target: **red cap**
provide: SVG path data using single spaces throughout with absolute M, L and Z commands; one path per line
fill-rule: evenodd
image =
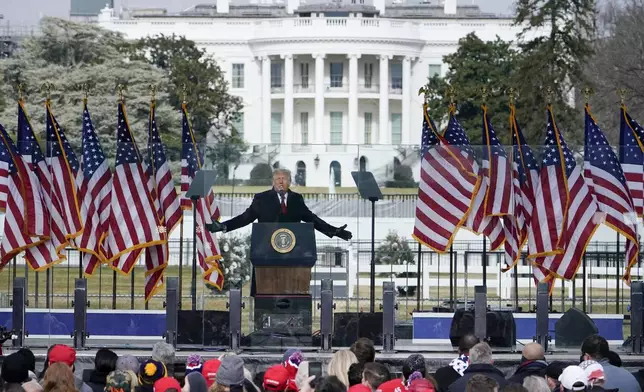
M 408 390 L 407 386 L 402 382 L 402 379 L 398 378 L 399 379 L 394 379 L 383 383 L 377 388 L 376 392 L 395 392 L 397 388 L 398 389 L 402 392 L 407 392 Z
M 163 377 L 155 382 L 154 385 L 154 392 L 165 392 L 169 389 L 173 388 L 180 392 L 181 388 L 181 387 L 179 383 L 175 378 L 169 377 Z
M 212 386 L 215 382 L 216 374 L 221 364 L 221 361 L 217 359 L 211 359 L 204 362 L 202 369 L 202 374 L 206 381 L 208 387 Z
M 431 382 L 425 379 L 417 379 L 413 381 L 412 381 L 410 386 L 409 388 L 409 392 L 436 392 L 435 388 Z
M 372 392 L 370 388 L 362 384 L 358 384 L 351 386 L 348 390 L 348 392 Z
M 263 385 L 264 390 L 269 391 L 280 392 L 285 390 L 287 386 L 289 379 L 289 372 L 282 364 L 273 366 L 266 371 L 264 375 Z
M 61 362 L 66 364 L 71 367 L 73 366 L 76 359 L 76 351 L 72 348 L 68 346 L 59 344 L 52 347 L 49 353 L 49 364 Z

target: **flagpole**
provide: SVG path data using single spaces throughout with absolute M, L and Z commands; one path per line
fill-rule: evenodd
M 178 296 L 180 300 L 178 306 L 181 310 L 182 297 L 183 275 L 183 246 L 184 228 L 183 209 L 182 212 L 182 218 L 180 224 L 179 252 L 179 279 Z
M 483 277 L 483 286 L 486 286 L 487 278 L 487 239 L 485 233 L 483 236 L 483 250 L 482 257 Z
M 616 252 L 615 256 L 616 260 L 615 259 L 616 265 L 616 310 L 619 314 L 620 302 L 620 247 L 620 236 L 619 232 L 616 232 Z
M 421 302 L 421 276 L 422 268 L 421 270 L 422 258 L 422 247 L 420 242 L 418 242 L 417 260 L 417 275 L 416 300 L 417 304 L 416 306 L 416 310 L 419 311 L 421 310 L 420 306 Z

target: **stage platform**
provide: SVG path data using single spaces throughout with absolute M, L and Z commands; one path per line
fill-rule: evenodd
M 425 358 L 429 371 L 433 372 L 438 368 L 447 365 L 457 355 L 449 344 L 442 344 L 429 346 L 412 344 L 411 340 L 399 340 L 396 345 L 395 351 L 391 353 L 377 352 L 376 361 L 387 364 L 393 371 L 400 371 L 403 361 L 411 354 L 422 354 Z M 269 367 L 280 362 L 286 348 L 282 349 L 255 348 L 242 350 L 236 353 L 243 358 L 246 366 L 253 374 L 264 371 Z M 493 354 L 495 365 L 507 374 L 511 374 L 517 366 L 521 357 L 519 344 L 513 353 L 503 349 L 495 350 Z M 97 341 L 93 342 L 89 348 L 77 351 L 77 371 L 93 368 L 94 357 L 98 348 L 114 346 L 114 340 L 101 342 Z M 180 347 L 176 351 L 175 363 L 184 365 L 188 355 L 196 353 L 206 359 L 217 358 L 227 350 L 204 349 Z M 644 355 L 631 355 L 618 346 L 612 346 L 611 349 L 618 352 L 623 362 L 623 367 L 631 371 L 640 370 L 644 365 Z M 572 363 L 578 363 L 580 354 L 579 350 L 559 350 L 554 348 L 548 352 L 546 357 L 548 361 L 562 361 Z M 119 355 L 131 354 L 142 360 L 150 357 L 152 345 L 145 344 L 149 347 L 127 348 L 112 348 Z M 326 367 L 333 353 L 323 352 L 309 348 L 303 348 L 305 360 L 322 362 Z M 39 348 L 33 347 L 40 368 L 46 356 L 46 348 Z M 49 344 L 61 343 L 70 344 L 69 340 L 53 341 Z M 5 348 L 5 355 L 12 353 L 12 348 Z M 343 349 L 334 347 L 334 350 Z

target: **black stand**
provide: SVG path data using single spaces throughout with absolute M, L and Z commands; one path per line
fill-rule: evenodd
M 371 238 L 371 260 L 370 283 L 370 312 L 375 313 L 375 202 L 382 199 L 383 196 L 373 175 L 371 172 L 363 171 L 355 171 L 351 173 L 355 183 L 362 198 L 370 201 L 372 205 L 371 212 L 371 229 L 372 233 Z
M 533 340 L 540 344 L 547 352 L 549 343 L 551 339 L 548 332 L 549 324 L 548 298 L 550 295 L 548 289 L 548 283 L 539 283 L 537 287 L 536 310 L 536 336 Z
M 73 339 L 73 344 L 75 349 L 85 349 L 86 340 L 89 336 L 87 329 L 87 308 L 90 304 L 87 298 L 87 280 L 83 278 L 75 280 L 74 301 L 71 302 L 74 309 L 74 330 L 71 336 Z
M 644 320 L 643 316 L 644 306 L 644 282 L 640 281 L 636 281 L 631 283 L 631 343 L 632 353 L 641 354 L 643 350 L 644 332 Z
M 199 170 L 196 174 L 185 196 L 186 198 L 190 198 L 193 203 L 193 244 L 192 271 L 191 290 L 192 310 L 196 311 L 196 285 L 197 263 L 197 252 L 196 248 L 197 236 L 197 203 L 199 199 L 204 197 L 211 191 L 216 179 L 216 174 L 214 171 L 204 170 Z M 205 230 L 205 228 L 201 228 L 201 230 Z

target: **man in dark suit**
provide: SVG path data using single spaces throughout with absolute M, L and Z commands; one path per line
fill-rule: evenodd
M 212 232 L 226 232 L 235 230 L 248 225 L 256 220 L 261 223 L 266 222 L 306 222 L 313 223 L 316 230 L 330 237 L 338 237 L 347 241 L 352 238 L 351 232 L 346 230 L 347 224 L 340 227 L 334 227 L 320 218 L 307 207 L 301 194 L 294 192 L 289 189 L 291 181 L 291 172 L 286 169 L 276 169 L 273 173 L 273 186 L 270 190 L 256 194 L 250 206 L 241 214 L 223 223 L 215 221 L 205 227 Z M 253 276 L 251 291 L 252 296 L 255 291 L 255 281 Z

